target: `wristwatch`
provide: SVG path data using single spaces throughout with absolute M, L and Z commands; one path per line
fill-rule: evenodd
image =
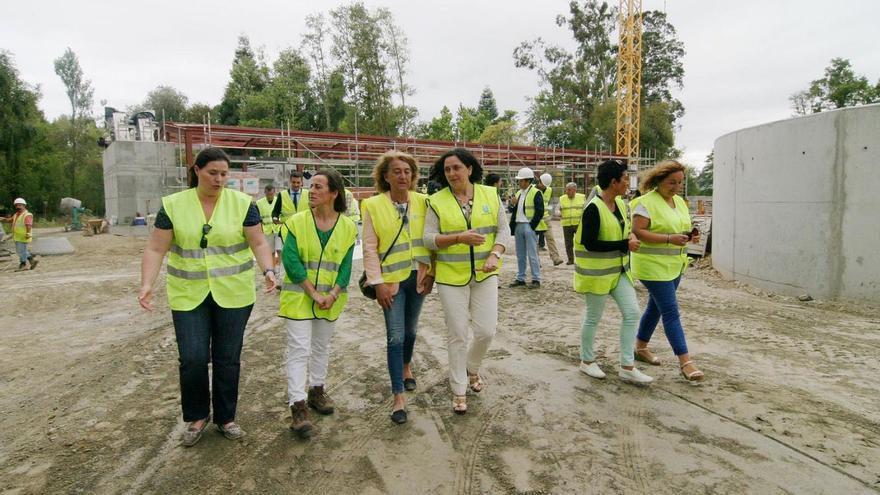
M 267 268 L 263 273 L 264 278 L 268 272 L 272 272 L 274 276 L 276 274 L 273 268 Z
M 491 251 L 490 255 L 491 254 L 496 256 L 496 258 L 500 260 L 503 254 L 497 251 Z

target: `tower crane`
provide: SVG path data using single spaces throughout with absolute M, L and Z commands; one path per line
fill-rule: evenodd
M 617 77 L 616 126 L 616 153 L 627 158 L 630 174 L 630 188 L 635 189 L 637 182 L 639 144 L 642 35 L 642 0 L 619 0 L 619 36 Z

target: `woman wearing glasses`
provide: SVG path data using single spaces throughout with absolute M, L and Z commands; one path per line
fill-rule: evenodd
M 444 153 L 432 167 L 431 175 L 443 187 L 429 197 L 429 208 L 425 219 L 424 242 L 428 248 L 436 251 L 436 281 L 448 331 L 449 380 L 453 395 L 452 405 L 454 413 L 463 414 L 467 411 L 466 392 L 469 387 L 475 394 L 483 390 L 484 384 L 479 373 L 480 364 L 493 338 L 497 324 L 498 283 L 491 277 L 498 274 L 502 255 L 510 238 L 506 214 L 495 189 L 481 184 L 482 168 L 478 160 L 466 149 L 457 148 Z M 473 328 L 473 341 L 468 349 L 467 343 L 469 328 Z
M 393 422 L 400 424 L 407 421 L 404 390 L 415 390 L 417 383 L 410 368 L 420 312 L 426 294 L 431 291 L 433 284 L 430 253 L 424 246 L 422 239 L 427 204 L 425 195 L 414 192 L 419 175 L 418 164 L 412 156 L 398 151 L 389 151 L 379 157 L 373 171 L 374 185 L 379 194 L 363 201 L 364 267 L 368 284 L 375 287 L 378 303 L 383 309 L 386 327 L 388 369 L 394 401 L 391 416 Z
M 313 428 L 308 412 L 309 406 L 321 414 L 332 414 L 335 406 L 324 388 L 329 358 L 329 345 L 336 321 L 346 305 L 357 229 L 355 223 L 345 215 L 346 203 L 342 177 L 337 171 L 320 170 L 313 176 L 308 198 L 311 209 L 293 215 L 285 222 L 282 261 L 285 271 L 280 300 L 279 316 L 287 319 L 288 352 L 286 366 L 289 403 L 291 410 L 291 429 L 302 438 L 310 437 Z
M 222 434 L 231 440 L 241 438 L 246 433 L 235 423 L 243 334 L 255 300 L 254 254 L 264 275 L 266 292 L 272 292 L 276 285 L 271 253 L 262 232 L 260 214 L 249 195 L 225 188 L 230 163 L 228 156 L 219 148 L 207 148 L 199 153 L 189 171 L 189 189 L 164 197 L 155 221 L 155 228 L 143 253 L 141 289 L 137 300 L 143 308 L 152 311 L 154 285 L 165 254 L 169 252 L 166 280 L 168 303 L 171 309 L 179 352 L 181 399 L 184 421 L 189 423 L 182 437 L 182 445 L 192 446 L 199 440 L 208 422 L 212 405 L 214 422 Z M 212 386 L 209 387 L 208 363 L 212 364 Z

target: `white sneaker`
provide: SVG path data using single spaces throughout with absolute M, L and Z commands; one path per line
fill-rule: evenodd
M 586 374 L 591 377 L 599 379 L 603 379 L 607 376 L 601 369 L 596 362 L 588 363 L 581 362 L 579 368 L 580 371 Z
M 634 367 L 631 371 L 620 367 L 618 375 L 623 381 L 628 382 L 635 384 L 642 385 L 646 385 L 653 382 L 653 378 L 643 373 Z

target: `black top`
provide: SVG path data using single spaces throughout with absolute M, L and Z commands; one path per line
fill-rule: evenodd
M 590 203 L 583 212 L 581 221 L 582 227 L 582 232 L 580 242 L 588 251 L 603 252 L 620 251 L 624 253 L 628 252 L 628 240 L 626 239 L 619 241 L 602 241 L 598 240 L 600 223 L 600 215 L 598 211 L 598 207 L 594 204 Z M 615 208 L 614 215 L 623 228 L 624 221 L 619 208 Z
M 166 230 L 173 230 L 173 224 L 170 218 L 165 211 L 164 206 L 161 207 L 156 216 L 154 224 L 155 228 Z M 248 227 L 261 224 L 262 223 L 260 214 L 258 209 L 254 203 L 251 203 L 243 223 L 243 227 Z

